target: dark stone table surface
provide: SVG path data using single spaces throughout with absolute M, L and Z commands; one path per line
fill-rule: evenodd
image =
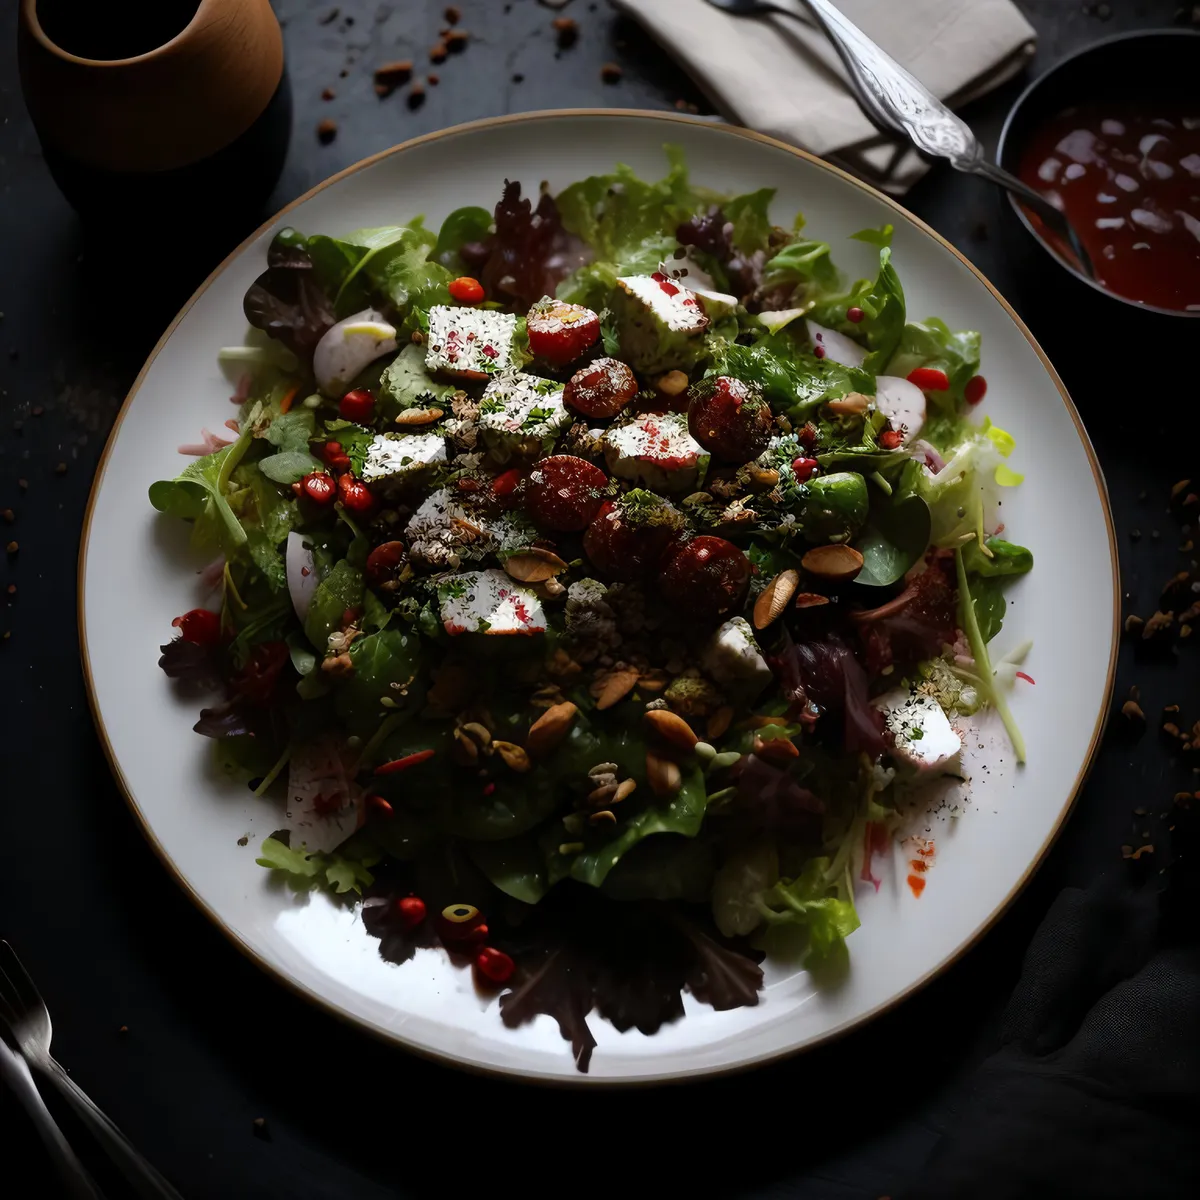
M 0 33 L 0 504 L 16 518 L 0 531 L 20 547 L 0 561 L 0 935 L 10 939 L 41 986 L 55 1018 L 55 1052 L 75 1078 L 191 1200 L 508 1194 L 531 1189 L 613 1187 L 628 1193 L 868 1198 L 902 1193 L 962 1101 L 972 1069 L 987 1052 L 1030 934 L 1059 888 L 1124 871 L 1120 846 L 1163 838 L 1159 813 L 1196 778 L 1154 733 L 1155 715 L 1168 702 L 1196 717 L 1200 692 L 1186 646 L 1153 658 L 1123 646 L 1117 704 L 1136 683 L 1153 728 L 1139 740 L 1109 737 L 1052 856 L 998 927 L 936 982 L 875 1024 L 826 1048 L 751 1075 L 684 1089 L 570 1095 L 467 1077 L 390 1049 L 314 1009 L 265 977 L 192 907 L 151 853 L 111 778 L 94 732 L 81 677 L 75 619 L 77 542 L 93 472 L 121 398 L 172 313 L 229 247 L 204 245 L 203 231 L 181 230 L 165 244 L 94 245 L 49 179 L 17 85 L 11 3 Z M 442 23 L 441 2 L 352 0 L 329 22 L 327 0 L 279 0 L 296 103 L 294 137 L 272 209 L 360 157 L 422 133 L 477 117 L 540 108 L 607 105 L 667 110 L 703 101 L 662 50 L 605 5 L 576 0 L 565 10 L 581 27 L 577 45 L 556 53 L 551 10 L 534 0 L 462 0 L 463 24 L 474 36 L 464 53 L 435 68 L 441 80 L 413 110 L 402 91 L 382 101 L 372 91 L 372 68 L 394 58 L 424 61 Z M 1168 488 L 1195 465 L 1195 422 L 1180 415 L 1191 385 L 1170 364 L 1185 354 L 1184 333 L 1149 329 L 1049 268 L 989 186 L 936 167 L 906 202 L 978 264 L 1024 317 L 1057 366 L 1083 415 L 1107 475 L 1117 525 L 1127 611 L 1152 612 L 1163 580 L 1189 563 L 1180 526 L 1167 512 Z M 1073 0 L 1019 0 L 1040 34 L 1034 75 L 1073 49 L 1120 29 L 1151 28 L 1189 19 L 1176 0 L 1081 5 Z M 1 1195 L 51 1195 L 51 1184 L 9 1191 L 18 1162 L 45 1180 L 47 1169 L 22 1112 L 0 1094 Z M 1018 80 L 965 112 L 990 147 L 1021 84 Z M 63 1123 L 112 1196 L 127 1195 L 70 1120 Z M 326 116 L 338 121 L 337 138 L 321 145 L 315 127 Z M 623 67 L 618 83 L 602 82 L 602 63 Z M 1063 620 L 1090 598 L 1063 596 Z

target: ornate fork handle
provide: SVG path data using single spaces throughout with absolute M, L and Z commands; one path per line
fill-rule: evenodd
M 827 0 L 800 0 L 829 38 L 845 67 L 860 103 L 877 125 L 906 135 L 917 148 L 932 156 L 944 158 L 960 171 L 975 171 L 982 157 L 981 147 L 971 130 L 933 94 L 871 40 Z

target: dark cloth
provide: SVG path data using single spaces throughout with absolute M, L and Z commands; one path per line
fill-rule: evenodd
M 1155 1200 L 1196 1195 L 1200 1182 L 1200 945 L 1195 880 L 1189 877 L 1160 899 L 1149 886 L 1140 890 L 1108 883 L 1087 891 L 1066 888 L 1053 904 L 1027 951 L 1021 978 L 1004 1015 L 1000 1049 L 978 1070 L 964 1110 L 936 1147 L 921 1177 L 904 1200 L 999 1200 L 1068 1197 L 1095 1200 Z

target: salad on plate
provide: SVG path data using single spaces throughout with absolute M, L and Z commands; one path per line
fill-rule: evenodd
M 725 197 L 695 185 L 671 147 L 667 175 L 649 184 L 624 167 L 530 199 L 508 181 L 495 208 L 457 208 L 434 231 L 421 220 L 338 235 L 280 229 L 243 304 L 251 334 L 219 354 L 236 385 L 237 417 L 182 451 L 194 461 L 149 489 L 153 507 L 190 522 L 193 545 L 207 557 L 203 602 L 177 618 L 159 664 L 173 680 L 214 690 L 194 728 L 213 741 L 220 766 L 278 805 L 257 861 L 301 889 L 320 887 L 357 904 L 384 957 L 399 963 L 439 946 L 493 994 L 505 1024 L 553 1015 L 584 1071 L 593 1048 L 589 1012 L 648 1034 L 683 1015 L 683 992 L 718 1009 L 758 1003 L 764 954 L 795 954 L 814 971 L 838 962 L 858 921 L 854 891 L 875 881 L 911 798 L 927 781 L 959 774 L 964 719 L 994 709 L 1021 763 L 1025 747 L 1006 703 L 1022 651 L 994 664 L 987 650 L 1005 615 L 1005 584 L 1032 568 L 1032 555 L 997 522 L 1000 492 L 1022 481 L 1010 464 L 1014 438 L 981 416 L 980 336 L 908 312 L 887 226 L 853 234 L 878 254 L 873 275 L 851 282 L 835 266 L 830 245 L 772 221 L 772 189 Z

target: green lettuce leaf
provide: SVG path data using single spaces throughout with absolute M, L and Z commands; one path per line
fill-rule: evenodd
M 805 298 L 815 299 L 838 287 L 840 274 L 830 258 L 830 246 L 825 242 L 806 239 L 795 241 L 785 246 L 765 264 L 762 281 L 766 288 L 787 284 L 802 286 Z
M 733 225 L 732 241 L 735 248 L 744 255 L 767 249 L 772 228 L 769 216 L 769 208 L 775 194 L 775 188 L 763 188 L 756 191 L 736 196 L 724 201 L 721 207 L 725 216 Z
M 149 489 L 149 500 L 156 510 L 195 522 L 193 537 L 198 546 L 219 546 L 230 558 L 247 542 L 246 531 L 233 512 L 224 493 L 224 485 L 237 461 L 233 456 L 234 447 L 245 448 L 240 437 L 238 442 L 192 462 L 174 480 L 154 482 Z M 248 432 L 242 435 L 248 439 Z
M 934 404 L 942 408 L 957 408 L 963 402 L 963 391 L 968 381 L 978 372 L 980 363 L 980 333 L 973 331 L 951 331 L 945 322 L 935 317 L 931 317 L 922 322 L 907 323 L 904 327 L 883 373 L 905 377 L 918 367 L 936 368 L 945 372 L 950 382 L 949 391 L 927 393 Z
M 325 654 L 329 634 L 341 628 L 343 615 L 347 609 L 356 609 L 361 606 L 364 585 L 362 573 L 345 559 L 340 559 L 334 565 L 328 576 L 322 580 L 313 596 L 305 622 L 305 634 L 319 654 Z
M 465 274 L 466 269 L 459 256 L 463 244 L 485 240 L 492 228 L 493 216 L 489 210 L 476 206 L 466 206 L 452 211 L 442 223 L 431 257 L 435 261 L 455 275 Z
M 545 858 L 533 837 L 527 835 L 501 841 L 468 843 L 465 847 L 469 857 L 495 887 L 522 903 L 533 904 L 540 902 L 548 889 Z
M 843 949 L 845 940 L 860 925 L 853 899 L 840 899 L 826 877 L 830 867 L 829 858 L 809 859 L 799 876 L 791 880 L 780 880 L 760 895 L 755 904 L 768 926 L 793 925 L 804 928 L 809 943 L 804 965 L 809 966 L 825 960 L 834 952 Z
M 890 246 L 883 246 L 879 255 L 880 268 L 875 280 L 859 280 L 847 294 L 822 300 L 812 309 L 811 316 L 818 323 L 865 343 L 870 351 L 863 367 L 872 375 L 884 374 L 884 366 L 891 360 L 905 329 L 906 308 L 902 285 L 892 264 Z M 851 307 L 859 307 L 864 314 L 858 323 L 848 321 L 846 314 Z

